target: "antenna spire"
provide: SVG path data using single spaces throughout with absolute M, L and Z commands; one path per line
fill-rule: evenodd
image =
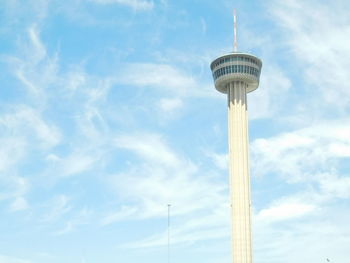
M 236 52 L 237 52 L 237 23 L 236 14 L 236 10 L 235 8 L 233 13 L 234 23 L 234 47 L 233 51 Z

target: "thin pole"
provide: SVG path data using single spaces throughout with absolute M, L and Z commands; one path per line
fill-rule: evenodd
M 168 204 L 168 245 L 167 243 L 168 247 L 168 263 L 170 263 L 170 210 L 171 204 Z
M 234 9 L 234 15 L 233 13 L 234 21 L 234 52 L 237 52 L 237 22 L 236 13 L 236 9 Z

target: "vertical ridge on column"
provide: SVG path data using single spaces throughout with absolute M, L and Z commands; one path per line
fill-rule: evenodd
M 248 127 L 246 100 L 246 90 L 247 84 L 239 81 L 229 83 L 227 86 L 228 92 L 228 113 L 229 135 L 229 165 L 231 192 L 230 203 L 231 201 L 232 227 L 233 257 L 233 263 L 252 263 L 251 250 L 251 232 L 250 223 L 251 219 L 250 204 L 250 188 L 248 150 Z

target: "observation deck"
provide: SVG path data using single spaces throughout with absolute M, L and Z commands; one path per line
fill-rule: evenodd
M 226 94 L 227 92 L 227 84 L 232 82 L 241 81 L 249 85 L 248 86 L 246 91 L 247 93 L 253 91 L 258 88 L 262 64 L 262 61 L 258 58 L 250 54 L 244 53 L 233 52 L 233 53 L 226 54 L 215 59 L 210 65 L 212 72 L 215 84 L 215 88 L 219 91 Z

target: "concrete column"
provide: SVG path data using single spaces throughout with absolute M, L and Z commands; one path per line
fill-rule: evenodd
M 228 84 L 227 90 L 228 92 L 228 125 L 229 157 L 230 191 L 231 212 L 232 220 L 232 233 L 233 263 L 252 263 L 252 245 L 251 222 L 251 208 L 250 187 L 248 143 L 248 119 L 247 110 L 246 91 L 248 84 L 239 81 L 235 81 Z

